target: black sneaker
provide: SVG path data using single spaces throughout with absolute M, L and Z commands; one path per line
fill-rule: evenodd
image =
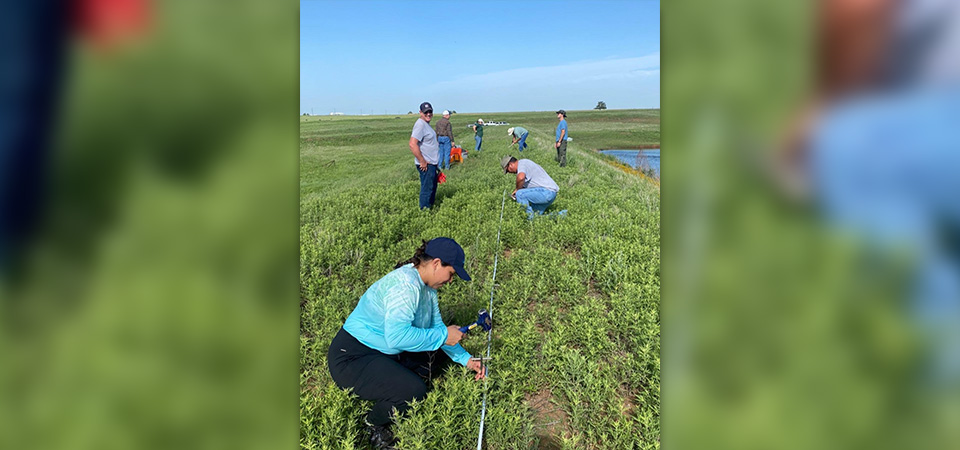
M 390 430 L 388 426 L 371 425 L 367 425 L 366 429 L 371 445 L 377 449 L 395 449 L 392 445 L 396 443 L 396 440 L 393 434 Z

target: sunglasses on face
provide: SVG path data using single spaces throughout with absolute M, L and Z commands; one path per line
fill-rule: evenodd
M 433 115 L 433 112 L 432 111 L 428 111 L 423 113 L 426 115 Z

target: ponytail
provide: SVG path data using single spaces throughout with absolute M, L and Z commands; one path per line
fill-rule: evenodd
M 421 262 L 425 262 L 433 259 L 426 255 L 425 249 L 428 241 L 422 241 L 422 245 L 417 249 L 412 257 L 406 260 L 400 262 L 396 265 L 395 269 L 411 263 L 417 268 Z

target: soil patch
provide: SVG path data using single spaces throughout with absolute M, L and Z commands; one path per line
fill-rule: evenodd
M 536 392 L 525 396 L 526 403 L 533 411 L 535 432 L 539 441 L 537 448 L 544 450 L 553 450 L 561 448 L 561 437 L 570 432 L 568 415 L 559 406 L 555 404 L 552 392 L 548 387 Z
M 623 415 L 626 417 L 631 417 L 636 408 L 635 400 L 638 393 L 625 384 L 621 384 L 618 388 L 618 395 L 623 401 Z

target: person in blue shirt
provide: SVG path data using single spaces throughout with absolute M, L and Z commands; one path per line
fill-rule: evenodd
M 485 377 L 485 369 L 479 360 L 475 360 L 459 343 L 463 335 L 457 325 L 445 326 L 439 312 L 437 290 L 457 276 L 466 281 L 471 280 L 464 267 L 465 256 L 462 247 L 451 238 L 439 237 L 421 245 L 410 260 L 403 262 L 368 288 L 333 340 L 328 352 L 328 366 L 334 382 L 342 389 L 351 388 L 361 399 L 374 401 L 374 405 L 367 416 L 367 430 L 374 448 L 392 445 L 394 439 L 389 429 L 392 410 L 402 413 L 408 409 L 408 401 L 425 399 L 427 388 L 424 379 L 430 379 L 444 362 L 438 348 L 451 360 L 476 372 L 476 381 Z
M 565 110 L 560 109 L 556 112 L 559 123 L 556 129 L 556 140 L 555 147 L 557 150 L 557 155 L 556 160 L 559 164 L 561 168 L 566 166 L 566 160 L 567 140 L 568 134 Z

